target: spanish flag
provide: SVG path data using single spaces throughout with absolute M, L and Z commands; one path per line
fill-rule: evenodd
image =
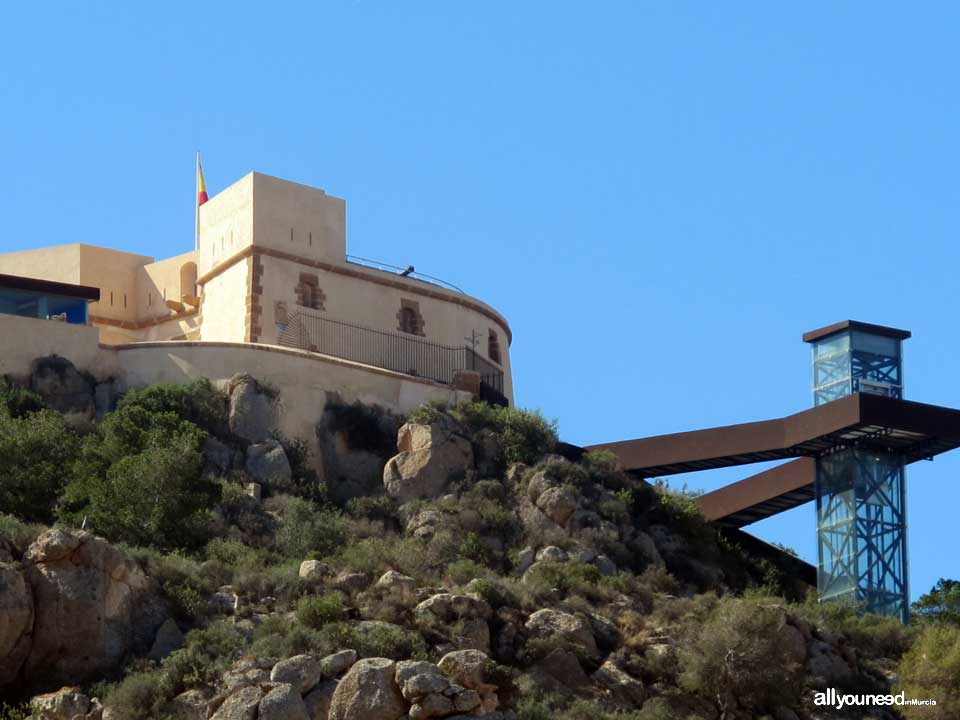
M 208 195 L 206 189 L 203 173 L 198 154 L 197 163 L 197 205 L 198 207 L 208 201 Z

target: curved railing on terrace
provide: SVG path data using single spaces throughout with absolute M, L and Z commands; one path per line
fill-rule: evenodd
M 412 265 L 405 268 L 378 261 L 351 255 L 346 255 L 346 260 L 348 263 L 357 264 L 401 276 L 413 278 L 427 283 L 437 285 L 461 294 L 466 294 L 462 289 L 451 283 L 427 274 L 415 271 Z

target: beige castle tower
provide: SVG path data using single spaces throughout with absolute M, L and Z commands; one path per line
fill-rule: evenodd
M 89 305 L 89 323 L 98 329 L 100 344 L 119 347 L 147 343 L 232 343 L 293 348 L 439 382 L 450 382 L 458 370 L 476 371 L 490 393 L 512 399 L 509 351 L 511 332 L 506 320 L 492 307 L 446 284 L 406 271 L 347 259 L 345 202 L 320 190 L 255 172 L 247 175 L 199 207 L 198 249 L 162 260 L 85 244 L 73 244 L 0 255 L 0 273 L 98 288 L 101 299 Z

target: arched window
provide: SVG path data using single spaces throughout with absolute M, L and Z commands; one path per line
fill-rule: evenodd
M 306 273 L 301 273 L 298 284 L 295 289 L 296 295 L 296 302 L 300 306 L 318 310 L 325 310 L 325 302 L 326 298 L 324 292 L 318 287 L 318 275 Z
M 502 364 L 499 341 L 496 332 L 490 329 L 488 335 L 488 357 L 497 364 Z
M 419 309 L 419 304 L 414 301 L 403 299 L 401 301 L 401 307 L 397 314 L 398 324 L 398 330 L 405 333 L 424 336 L 425 335 L 424 328 L 425 324 Z

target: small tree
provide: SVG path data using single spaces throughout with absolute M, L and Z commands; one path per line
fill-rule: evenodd
M 135 404 L 129 404 L 108 415 L 97 432 L 86 439 L 75 467 L 75 477 L 67 487 L 58 509 L 60 518 L 76 525 L 86 520 L 88 526 L 112 540 L 163 549 L 196 548 L 204 544 L 209 513 L 219 494 L 219 487 L 202 477 L 201 446 L 208 435 L 191 422 L 182 419 L 175 412 L 156 412 Z
M 921 596 L 911 607 L 916 616 L 931 620 L 949 622 L 960 626 L 960 582 L 948 579 L 940 579 L 931 591 Z
M 799 697 L 802 668 L 790 658 L 789 650 L 780 639 L 779 631 L 784 621 L 781 612 L 744 599 L 725 598 L 721 600 L 707 621 L 700 627 L 692 644 L 680 657 L 683 671 L 679 681 L 684 688 L 714 702 L 723 710 L 730 695 L 746 707 L 759 709 L 794 704 Z
M 48 410 L 29 413 L 20 418 L 12 417 L 0 406 L 0 511 L 32 522 L 48 522 L 52 519 L 57 497 L 70 478 L 70 468 L 75 459 L 79 445 L 77 437 L 67 429 L 61 414 Z

